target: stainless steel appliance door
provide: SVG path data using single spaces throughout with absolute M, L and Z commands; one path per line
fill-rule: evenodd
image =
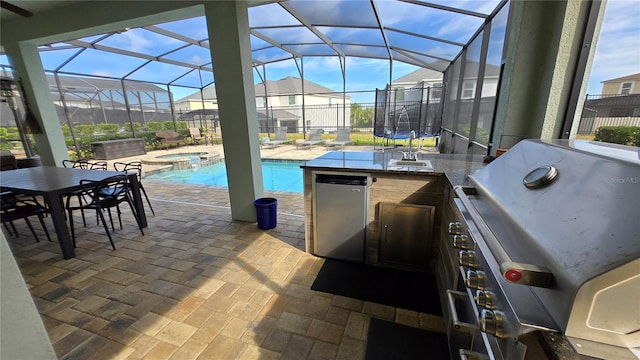
M 323 257 L 360 262 L 364 262 L 367 210 L 367 178 L 354 179 L 354 176 L 334 176 L 330 181 L 316 179 L 315 189 L 314 254 Z

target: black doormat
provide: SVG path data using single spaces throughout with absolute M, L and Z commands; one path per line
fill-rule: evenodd
M 432 360 L 449 359 L 449 353 L 446 334 L 428 331 L 394 323 L 374 318 L 372 318 L 369 326 L 365 358 L 366 360 L 411 359 L 419 359 Z
M 336 260 L 326 259 L 310 289 L 352 298 L 435 315 L 442 315 L 435 277 L 434 275 L 421 272 L 407 271 Z

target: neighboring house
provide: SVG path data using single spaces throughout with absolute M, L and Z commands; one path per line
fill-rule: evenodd
M 256 106 L 258 114 L 258 120 L 261 132 L 273 131 L 276 127 L 287 127 L 289 132 L 302 132 L 302 128 L 321 128 L 326 131 L 336 131 L 336 124 L 350 126 L 343 119 L 350 119 L 350 107 L 351 99 L 347 96 L 343 103 L 343 94 L 307 80 L 304 81 L 304 88 L 300 78 L 290 76 L 276 81 L 267 80 L 266 82 L 255 84 Z M 203 89 L 202 94 L 198 91 L 175 102 L 175 107 L 178 114 L 201 109 L 214 109 L 218 108 L 215 85 Z
M 433 70 L 425 68 L 421 68 L 412 72 L 393 81 L 391 85 L 394 90 L 396 101 L 415 101 L 426 100 L 428 95 L 430 101 L 440 101 L 442 90 L 443 73 Z M 401 89 L 424 89 L 422 94 L 418 91 L 401 91 Z
M 603 81 L 602 94 L 596 95 L 588 95 L 584 105 L 577 133 L 584 135 L 593 134 L 599 127 L 608 126 L 640 126 L 640 73 Z
M 218 109 L 217 96 L 216 90 L 214 85 L 202 89 L 202 97 L 199 91 L 195 92 L 174 102 L 174 107 L 177 114 L 187 113 L 194 110 L 209 109 Z
M 601 95 L 623 95 L 640 94 L 640 73 L 635 74 L 613 79 L 602 81 L 603 86 L 602 87 Z

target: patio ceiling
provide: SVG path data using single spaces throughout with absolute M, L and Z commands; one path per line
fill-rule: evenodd
M 298 61 L 302 58 L 319 57 L 339 57 L 343 72 L 347 57 L 390 60 L 443 72 L 473 37 L 489 15 L 506 0 L 472 1 L 437 0 L 429 2 L 410 0 L 287 0 L 289 1 L 253 2 L 249 9 L 250 38 L 254 67 L 285 61 Z M 87 75 L 87 69 L 95 76 L 199 88 L 212 84 L 214 80 L 205 16 L 169 22 L 39 46 L 45 70 L 66 74 Z

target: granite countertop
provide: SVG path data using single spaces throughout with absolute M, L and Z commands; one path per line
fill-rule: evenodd
M 435 154 L 417 153 L 417 160 L 428 161 L 430 166 L 399 166 L 392 164 L 392 160 L 398 160 L 402 159 L 402 153 L 398 151 L 376 152 L 350 152 L 332 151 L 305 163 L 301 168 L 334 170 L 339 171 L 359 171 L 407 174 L 430 175 L 446 175 L 449 181 L 453 186 L 460 185 L 467 185 L 468 176 L 484 166 L 482 155 Z

